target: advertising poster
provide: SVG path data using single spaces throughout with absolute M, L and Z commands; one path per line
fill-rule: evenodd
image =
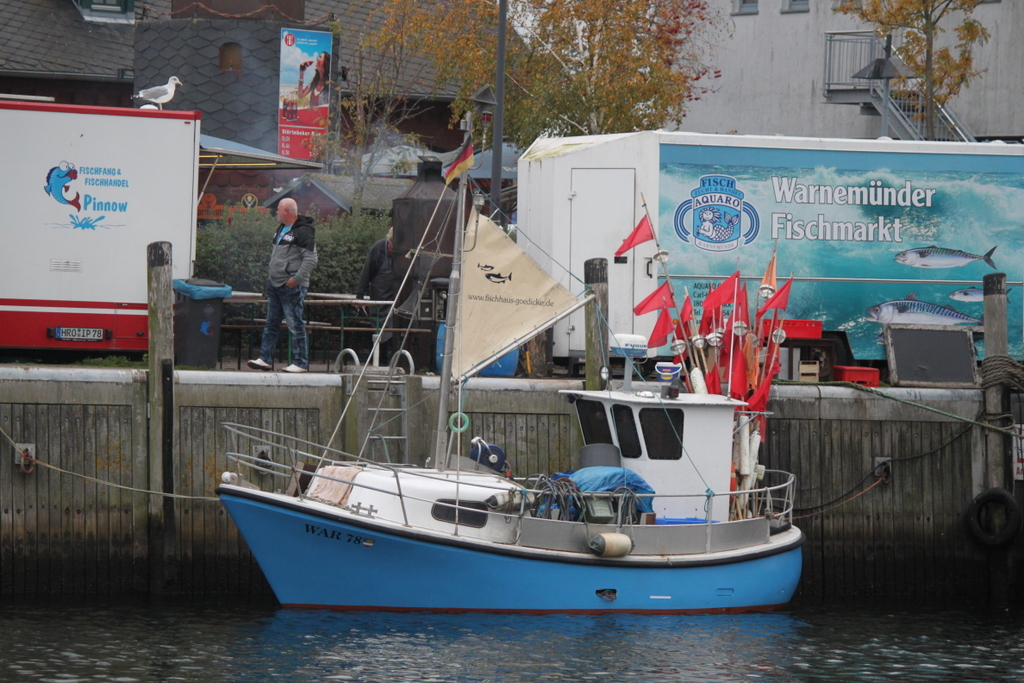
M 824 330 L 845 331 L 856 359 L 884 359 L 883 324 L 980 325 L 983 317 L 982 280 L 987 273 L 1004 272 L 1008 283 L 1009 353 L 1018 357 L 1022 352 L 1024 253 L 1021 209 L 1024 205 L 1024 156 L 730 147 L 664 144 L 660 146 L 660 204 L 657 217 L 663 248 L 670 252 L 669 273 L 684 276 L 673 280 L 679 302 L 685 286 L 698 309 L 707 292 L 738 269 L 747 284 L 751 306 L 760 305 L 755 292 L 776 249 L 778 286 L 794 276 L 786 318 L 824 320 Z
M 311 159 L 311 154 L 308 144 L 313 136 L 326 132 L 329 111 L 330 81 L 330 70 L 332 47 L 332 33 L 282 28 L 281 33 L 278 112 L 279 116 L 279 154 L 293 159 Z

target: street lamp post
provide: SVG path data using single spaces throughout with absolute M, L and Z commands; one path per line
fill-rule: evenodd
M 507 0 L 499 0 L 498 32 L 497 39 L 495 99 L 496 103 L 493 117 L 492 140 L 491 195 L 492 210 L 497 213 L 497 221 L 504 226 L 506 222 L 500 211 L 500 201 L 502 170 L 504 93 L 505 91 L 505 56 L 507 13 Z

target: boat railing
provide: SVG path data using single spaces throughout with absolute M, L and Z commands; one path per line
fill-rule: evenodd
M 396 497 L 401 507 L 404 526 L 410 526 L 406 503 L 412 501 L 434 504 L 436 500 L 421 498 L 403 491 L 400 473 L 429 480 L 448 481 L 448 477 L 433 471 L 420 471 L 413 465 L 376 462 L 303 439 L 256 427 L 231 423 L 223 423 L 235 442 L 227 451 L 228 460 L 255 473 L 262 486 L 250 485 L 304 498 L 314 479 L 319 478 Z M 640 493 L 627 489 L 608 491 L 575 491 L 579 503 L 585 506 L 590 501 L 606 500 L 615 512 L 613 524 L 623 526 L 638 523 L 640 517 L 625 512 L 635 501 L 659 499 L 701 500 L 707 524 L 727 521 L 712 519 L 715 498 L 729 498 L 730 520 L 766 517 L 774 528 L 783 528 L 792 522 L 796 478 L 791 473 L 766 469 L 758 488 L 717 493 L 712 492 L 681 494 L 664 492 Z M 521 502 L 518 510 L 492 510 L 498 514 L 519 516 L 550 512 L 553 499 L 550 490 L 536 487 L 538 480 L 547 478 L 537 476 L 514 480 L 530 505 Z M 350 478 L 336 477 L 318 470 L 325 466 L 349 466 L 356 465 L 391 472 L 396 484 L 394 491 L 365 484 Z M 492 489 L 496 493 L 508 493 L 510 487 L 473 482 L 477 489 Z M 479 508 L 454 504 L 453 508 L 479 514 Z M 264 480 L 268 476 L 280 483 L 268 486 Z M 308 476 L 310 484 L 303 486 L 298 482 Z M 311 469 L 306 468 L 309 461 L 318 463 Z
M 263 475 L 267 474 L 289 482 L 287 488 L 275 487 L 276 491 L 304 497 L 308 487 L 299 486 L 300 477 L 321 478 L 398 497 L 405 526 L 409 526 L 407 504 L 408 499 L 431 503 L 435 501 L 415 498 L 403 493 L 400 472 L 428 479 L 448 481 L 438 473 L 416 472 L 416 465 L 382 463 L 312 442 L 308 440 L 253 426 L 234 423 L 221 423 L 233 441 L 226 454 L 230 461 Z M 340 466 L 361 465 L 391 472 L 396 484 L 396 491 L 381 489 L 353 481 L 333 477 L 316 470 L 323 466 Z M 492 486 L 476 483 L 477 488 L 489 488 L 497 492 L 506 492 L 508 487 Z M 303 464 L 310 460 L 317 461 L 317 466 L 312 470 L 306 469 Z M 274 459 L 273 454 L 280 454 L 281 461 Z M 327 458 L 328 453 L 339 459 Z M 248 454 L 244 445 L 250 445 Z

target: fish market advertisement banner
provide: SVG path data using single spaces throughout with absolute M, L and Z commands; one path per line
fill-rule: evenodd
M 885 359 L 882 335 L 884 323 L 939 325 L 981 325 L 983 312 L 982 279 L 988 273 L 1005 272 L 1009 286 L 1010 354 L 1021 355 L 1024 246 L 1021 233 L 1024 204 L 1024 155 L 1008 153 L 940 153 L 778 148 L 661 144 L 660 149 L 660 204 L 657 217 L 661 246 L 670 253 L 669 268 L 680 300 L 685 286 L 698 307 L 708 291 L 738 269 L 750 284 L 751 305 L 763 303 L 752 299 L 773 253 L 777 249 L 778 286 L 794 275 L 786 318 L 824 320 L 824 330 L 845 331 L 857 359 Z
M 329 113 L 330 75 L 332 48 L 332 34 L 328 32 L 311 31 L 294 29 L 282 29 L 280 48 L 279 97 L 278 105 L 279 119 L 279 154 L 293 159 L 312 159 L 310 144 L 314 136 L 326 133 Z

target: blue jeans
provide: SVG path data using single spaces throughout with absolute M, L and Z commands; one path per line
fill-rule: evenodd
M 273 364 L 273 359 L 277 344 L 282 318 L 286 321 L 292 340 L 292 364 L 308 370 L 307 339 L 303 317 L 304 299 L 308 289 L 302 286 L 292 287 L 285 285 L 278 287 L 268 281 L 267 286 L 268 311 L 266 324 L 262 338 L 260 359 L 269 364 Z

